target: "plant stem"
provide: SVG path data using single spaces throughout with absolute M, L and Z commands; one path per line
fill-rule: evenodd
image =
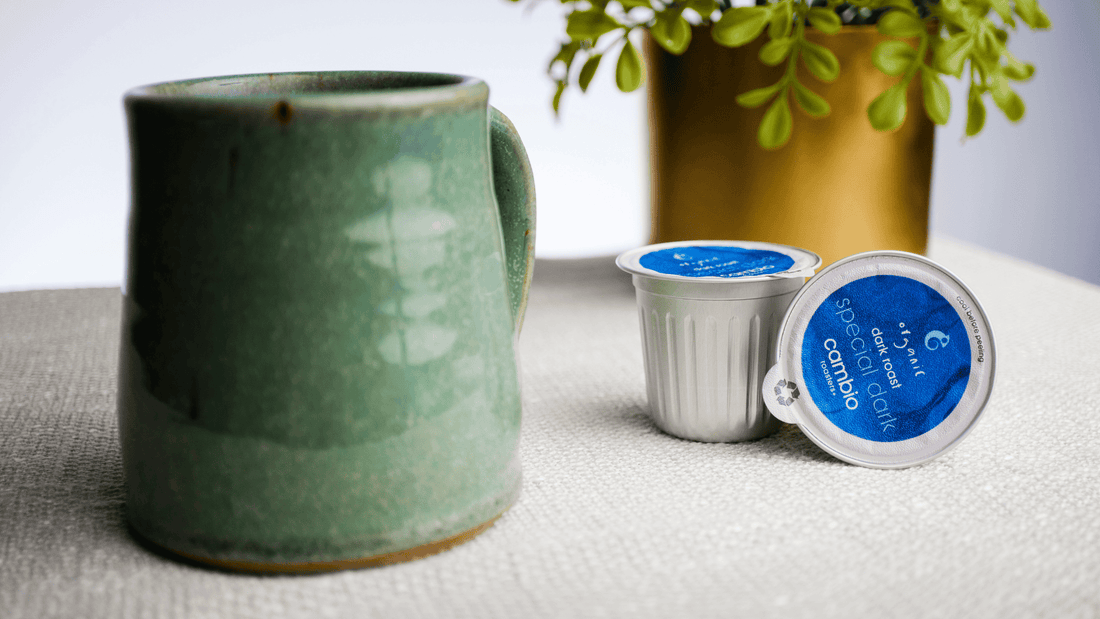
M 908 88 L 908 84 L 912 79 L 916 73 L 924 64 L 924 60 L 928 50 L 929 42 L 929 36 L 926 30 L 921 33 L 920 42 L 914 62 L 907 71 L 904 77 L 904 82 Z
M 791 83 L 797 81 L 796 70 L 801 44 L 804 39 L 805 23 L 805 9 L 804 5 L 797 5 L 803 10 L 796 10 L 796 22 L 794 38 L 794 42 L 791 47 L 787 70 L 784 79 L 785 85 L 784 96 Z

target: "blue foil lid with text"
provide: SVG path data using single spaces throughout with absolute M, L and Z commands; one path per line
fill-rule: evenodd
M 807 282 L 790 305 L 780 328 L 776 352 L 777 362 L 765 376 L 762 394 L 770 412 L 782 421 L 798 425 L 811 440 L 836 457 L 855 464 L 878 468 L 899 468 L 927 462 L 955 446 L 974 427 L 990 395 L 994 376 L 994 340 L 985 313 L 968 288 L 947 270 L 924 257 L 906 252 L 863 253 L 834 263 Z
M 681 241 L 646 246 L 625 253 L 617 259 L 617 264 L 628 272 L 661 279 L 703 281 L 758 281 L 764 279 L 809 277 L 820 264 L 820 258 L 813 252 L 789 246 L 762 242 L 742 241 Z

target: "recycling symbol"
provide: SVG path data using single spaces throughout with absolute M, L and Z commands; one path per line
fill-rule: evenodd
M 777 397 L 778 403 L 783 406 L 790 406 L 800 395 L 797 385 L 792 381 L 788 381 L 784 379 L 780 379 L 776 385 L 774 391 Z M 785 396 L 786 392 L 790 395 Z

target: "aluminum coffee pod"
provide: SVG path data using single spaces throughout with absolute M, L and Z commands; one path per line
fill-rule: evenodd
M 995 342 L 986 314 L 970 290 L 954 275 L 928 258 L 903 252 L 881 251 L 859 254 L 834 263 L 812 278 L 795 296 L 781 324 L 775 350 L 776 363 L 763 380 L 762 395 L 773 416 L 796 425 L 817 445 L 840 460 L 873 468 L 902 468 L 930 461 L 957 445 L 976 425 L 992 392 L 995 370 Z
M 679 438 L 711 442 L 731 442 L 759 438 L 775 432 L 782 425 L 768 413 L 759 393 L 765 371 L 774 361 L 772 354 L 780 322 L 792 298 L 821 262 L 817 254 L 801 249 L 768 243 L 727 241 L 689 241 L 652 245 L 625 252 L 616 260 L 619 267 L 632 274 L 638 303 L 650 416 L 659 428 Z

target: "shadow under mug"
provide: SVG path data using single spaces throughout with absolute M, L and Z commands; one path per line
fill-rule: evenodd
M 320 72 L 219 77 L 153 85 L 130 90 L 125 98 L 132 153 L 132 199 L 120 358 L 119 420 L 129 519 L 137 534 L 180 555 L 229 569 L 288 572 L 336 569 L 394 562 L 430 554 L 464 541 L 490 525 L 519 495 L 521 477 L 517 451 L 521 413 L 515 347 L 533 268 L 534 181 L 524 148 L 512 124 L 488 104 L 488 87 L 480 80 L 452 75 L 372 72 Z

